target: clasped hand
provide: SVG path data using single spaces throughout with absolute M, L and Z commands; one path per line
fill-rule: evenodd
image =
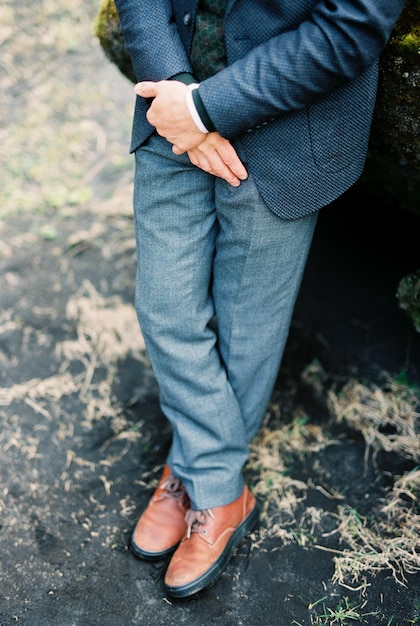
M 150 124 L 156 128 L 157 133 L 171 143 L 174 154 L 180 155 L 186 152 L 192 164 L 209 173 L 225 180 L 234 187 L 239 186 L 240 182 L 247 178 L 247 172 L 230 141 L 223 137 L 217 132 L 203 133 L 196 126 L 189 112 L 186 102 L 186 85 L 177 81 L 161 81 L 157 82 L 146 81 L 136 84 L 135 91 L 138 96 L 145 98 L 154 98 L 147 114 L 147 118 Z

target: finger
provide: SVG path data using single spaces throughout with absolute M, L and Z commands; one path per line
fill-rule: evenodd
M 226 164 L 233 173 L 241 180 L 246 180 L 248 177 L 248 173 L 245 167 L 239 158 L 239 157 L 236 156 L 233 162 L 229 161 L 227 162 L 225 161 Z
M 155 82 L 149 81 L 143 81 L 136 84 L 134 88 L 135 93 L 139 96 L 146 98 L 155 97 L 157 94 L 157 87 Z
M 212 169 L 212 173 L 216 176 L 224 180 L 234 187 L 239 187 L 241 180 L 232 170 L 228 168 L 222 160 L 217 160 L 213 158 L 210 162 Z
M 232 186 L 236 187 L 240 185 L 241 180 L 239 178 L 225 163 L 216 150 L 212 151 L 209 151 L 204 154 L 197 151 L 198 166 L 212 174 L 226 181 Z
M 188 155 L 190 160 L 192 164 L 206 172 L 212 174 L 212 169 L 207 157 L 203 154 L 196 150 L 191 150 L 193 151 L 188 151 Z
M 237 154 L 236 151 L 230 143 L 226 142 L 227 143 L 219 143 L 216 148 L 219 155 L 221 159 L 228 169 L 236 176 L 241 180 L 245 180 L 248 176 L 247 171 Z

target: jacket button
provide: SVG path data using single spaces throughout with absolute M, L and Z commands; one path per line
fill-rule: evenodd
M 191 13 L 188 12 L 184 14 L 183 18 L 183 22 L 185 26 L 187 26 L 191 23 L 192 19 Z

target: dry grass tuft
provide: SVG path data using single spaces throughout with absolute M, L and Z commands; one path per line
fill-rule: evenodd
M 420 469 L 406 474 L 396 481 L 385 503 L 376 516 L 368 520 L 359 515 L 356 510 L 345 508 L 340 509 L 338 530 L 342 540 L 350 546 L 344 550 L 341 555 L 335 558 L 335 572 L 332 580 L 344 585 L 348 580 L 357 585 L 366 573 L 373 574 L 386 570 L 390 571 L 397 582 L 403 585 L 406 583 L 406 576 L 420 572 L 420 517 L 417 504 L 420 493 Z
M 420 571 L 420 519 L 418 502 L 420 493 L 420 469 L 414 469 L 395 479 L 393 487 L 386 495 L 385 501 L 378 511 L 367 519 L 353 509 L 341 506 L 338 517 L 338 531 L 342 541 L 349 546 L 335 560 L 334 581 L 344 584 L 349 580 L 354 584 L 358 583 L 366 573 L 374 574 L 380 571 L 389 570 L 399 584 L 405 584 L 406 575 Z M 379 452 L 393 453 L 410 462 L 420 463 L 419 400 L 418 388 L 400 384 L 388 377 L 383 389 L 376 386 L 368 387 L 354 380 L 349 381 L 338 395 L 331 390 L 328 395 L 330 410 L 338 421 L 346 423 L 351 429 L 361 433 L 366 443 L 366 464 L 370 456 L 375 461 Z
M 77 387 L 74 377 L 68 373 L 64 373 L 50 377 L 46 379 L 32 379 L 23 383 L 15 384 L 8 388 L 0 388 L 0 406 L 8 406 L 14 401 L 19 400 L 23 400 L 29 403 L 35 403 L 39 399 L 43 399 L 49 402 L 59 399 L 66 395 L 70 395 L 76 391 Z
M 113 405 L 111 387 L 116 375 L 118 361 L 130 356 L 147 365 L 144 343 L 139 327 L 134 307 L 130 304 L 123 303 L 119 295 L 107 298 L 100 295 L 89 281 L 84 281 L 79 291 L 69 301 L 67 307 L 67 318 L 77 322 L 77 339 L 63 342 L 57 346 L 56 353 L 57 357 L 63 360 L 63 367 L 69 367 L 72 362 L 77 361 L 82 364 L 84 372 L 80 377 L 79 392 L 80 398 L 86 405 L 86 426 L 103 417 L 111 418 L 111 426 L 114 433 L 123 436 L 127 439 L 134 439 L 137 435 L 132 431 L 126 431 L 127 425 L 126 419 L 119 409 Z
M 306 531 L 295 517 L 295 513 L 301 503 L 305 500 L 308 484 L 289 475 L 287 461 L 293 454 L 308 454 L 315 453 L 331 442 L 319 426 L 309 423 L 306 415 L 299 409 L 295 410 L 290 420 L 281 420 L 281 398 L 270 403 L 268 418 L 274 414 L 279 425 L 274 429 L 264 426 L 251 444 L 249 461 L 246 468 L 254 474 L 254 492 L 262 502 L 262 514 L 270 519 L 269 527 L 260 529 L 261 539 L 275 536 L 279 537 L 286 543 L 297 541 L 302 545 L 305 541 Z M 312 527 L 314 517 L 310 515 Z
M 77 340 L 61 343 L 59 349 L 65 357 L 69 359 L 89 357 L 102 365 L 109 367 L 120 359 L 132 356 L 141 360 L 144 359 L 145 345 L 139 328 L 135 311 L 132 305 L 124 303 L 119 296 L 106 298 L 100 295 L 89 281 L 85 279 L 80 289 L 69 301 L 67 305 L 67 318 L 77 320 Z
M 330 389 L 328 396 L 329 407 L 331 412 L 336 418 L 338 422 L 345 422 L 353 429 L 362 434 L 367 446 L 367 453 L 372 452 L 374 459 L 380 450 L 397 453 L 405 458 L 416 462 L 420 461 L 420 432 L 419 428 L 420 406 L 419 388 L 400 384 L 388 378 L 386 385 L 383 389 L 376 386 L 369 388 L 354 380 L 350 380 L 338 395 Z
M 255 492 L 263 503 L 263 512 L 270 523 L 260 533 L 260 542 L 269 537 L 278 537 L 285 543 L 295 542 L 302 546 L 312 545 L 319 549 L 335 552 L 335 570 L 331 581 L 352 589 L 365 589 L 367 577 L 388 570 L 399 584 L 406 585 L 406 576 L 420 571 L 420 519 L 418 501 L 420 493 L 420 469 L 416 468 L 395 479 L 393 487 L 384 493 L 383 500 L 372 501 L 372 509 L 368 516 L 361 515 L 357 510 L 342 502 L 345 497 L 335 493 L 331 487 L 311 484 L 292 478 L 288 469 L 295 458 L 315 454 L 335 442 L 326 430 L 312 424 L 299 407 L 289 409 L 294 402 L 293 391 L 290 398 L 278 396 L 269 407 L 268 422 L 275 422 L 275 428 L 266 425 L 252 443 L 249 468 L 256 476 Z M 311 386 L 316 396 L 327 394 L 331 420 L 343 424 L 362 435 L 366 443 L 365 464 L 372 462 L 377 471 L 376 457 L 380 451 L 396 454 L 411 464 L 419 462 L 419 397 L 417 388 L 404 385 L 388 378 L 382 389 L 377 386 L 368 387 L 355 380 L 349 381 L 338 395 L 334 390 L 325 390 L 327 378 L 321 368 L 311 366 L 309 371 L 303 372 L 302 379 Z M 304 507 L 309 488 L 318 488 L 338 503 L 335 514 L 313 506 Z M 343 549 L 332 550 L 322 545 L 322 537 L 337 535 L 339 546 L 344 545 Z M 325 534 L 322 529 L 326 516 L 334 529 Z M 289 416 L 282 418 L 282 409 Z

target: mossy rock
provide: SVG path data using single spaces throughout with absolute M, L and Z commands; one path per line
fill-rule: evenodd
M 419 0 L 408 0 L 404 10 L 395 26 L 390 42 L 381 56 L 378 92 L 369 146 L 369 151 L 365 170 L 358 184 L 359 188 L 380 197 L 383 203 L 405 209 L 420 216 L 420 99 L 419 95 L 420 75 L 419 53 L 420 49 L 420 25 Z
M 117 9 L 113 0 L 101 0 L 100 4 L 94 25 L 94 35 L 98 38 L 107 58 L 115 64 L 124 76 L 134 83 L 136 82 L 135 75 L 130 58 L 126 50 L 123 36 L 121 32 L 119 18 Z
M 405 276 L 399 283 L 396 295 L 400 308 L 405 311 L 412 321 L 416 331 L 420 333 L 420 269 Z

